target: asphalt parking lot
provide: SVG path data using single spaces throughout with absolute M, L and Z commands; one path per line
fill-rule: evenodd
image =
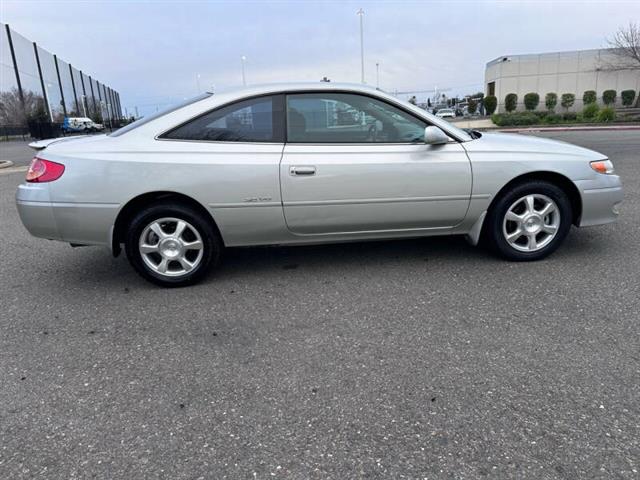
M 572 231 L 563 248 L 544 262 L 521 264 L 502 262 L 458 237 L 309 247 L 230 249 L 219 271 L 198 286 L 174 290 L 159 289 L 138 278 L 123 256 L 116 259 L 100 248 L 77 248 L 30 237 L 19 221 L 12 196 L 25 173 L 0 174 L 0 478 L 263 478 L 594 479 L 632 479 L 640 477 L 640 131 L 543 134 L 608 153 L 625 183 L 625 201 L 618 224 Z

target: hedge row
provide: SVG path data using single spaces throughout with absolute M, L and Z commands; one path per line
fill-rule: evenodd
M 541 124 L 546 124 L 594 122 L 609 122 L 615 120 L 616 116 L 615 111 L 612 107 L 607 106 L 600 109 L 596 103 L 588 104 L 581 113 L 567 112 L 563 114 L 557 114 L 552 111 L 532 111 L 512 113 L 494 114 L 491 117 L 493 123 L 498 126 L 525 126 Z
M 540 98 L 537 93 L 531 92 L 524 95 L 524 104 L 527 111 L 535 111 L 539 104 Z M 504 103 L 507 112 L 514 112 L 517 106 L 518 98 L 517 94 L 510 93 L 505 96 Z M 625 90 L 621 92 L 622 105 L 628 107 L 632 105 L 636 95 L 635 90 Z M 545 99 L 545 105 L 548 111 L 554 111 L 558 101 L 558 97 L 556 93 L 551 92 L 546 94 Z M 591 89 L 583 93 L 582 101 L 585 106 L 596 104 L 597 98 L 597 93 Z M 617 97 L 617 90 L 605 90 L 602 95 L 602 100 L 605 105 L 613 105 Z M 575 102 L 575 95 L 570 93 L 563 93 L 561 96 L 561 106 L 567 109 L 571 107 Z M 491 112 L 487 109 L 489 115 L 494 112 L 495 107 Z

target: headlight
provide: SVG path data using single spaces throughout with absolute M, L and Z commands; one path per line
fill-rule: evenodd
M 590 162 L 591 168 L 595 171 L 602 174 L 614 174 L 614 166 L 610 160 L 602 160 Z

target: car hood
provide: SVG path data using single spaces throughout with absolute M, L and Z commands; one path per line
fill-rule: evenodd
M 462 144 L 468 152 L 502 152 L 561 155 L 576 157 L 584 157 L 596 160 L 606 158 L 606 156 L 598 152 L 568 143 L 562 141 L 543 138 L 520 134 L 504 133 L 482 133 L 482 137 Z

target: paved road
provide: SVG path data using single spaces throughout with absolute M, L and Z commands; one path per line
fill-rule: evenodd
M 456 238 L 292 248 L 259 248 L 231 250 L 220 271 L 203 284 L 188 289 L 162 290 L 139 280 L 123 258 L 113 259 L 104 249 L 71 247 L 29 237 L 19 223 L 12 199 L 21 174 L 0 175 L 0 379 L 0 478 L 381 478 L 638 479 L 640 466 L 640 275 L 640 136 L 635 132 L 560 133 L 554 136 L 608 153 L 625 179 L 626 201 L 619 224 L 571 232 L 565 247 L 547 261 L 527 264 L 504 263 Z
M 15 166 L 27 166 L 33 157 L 34 152 L 28 145 L 28 141 L 15 141 L 0 141 L 0 161 L 9 161 L 13 162 Z

